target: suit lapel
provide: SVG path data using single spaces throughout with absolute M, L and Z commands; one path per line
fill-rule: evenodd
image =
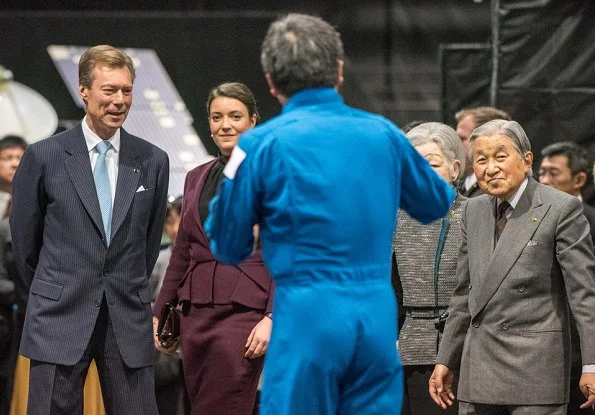
M 112 218 L 112 241 L 123 221 L 129 209 L 139 184 L 140 178 L 142 173 L 140 163 L 138 159 L 139 155 L 137 147 L 134 142 L 135 138 L 129 134 L 123 129 L 121 129 L 121 141 L 119 159 L 118 174 Z
M 65 166 L 68 173 L 78 195 L 83 205 L 103 237 L 105 238 L 104 230 L 101 213 L 91 166 L 89 154 L 83 133 L 81 124 L 80 123 L 69 132 L 68 139 L 66 143 L 65 150 L 69 155 L 65 161 Z
M 529 241 L 532 237 L 550 206 L 542 204 L 537 182 L 530 178 L 526 188 L 511 216 L 492 254 L 485 258 L 491 258 L 477 290 L 478 294 L 474 302 L 474 307 L 470 309 L 473 318 L 477 315 L 493 296 Z M 489 236 L 493 242 L 494 236 L 494 219 L 492 210 L 490 215 L 492 226 Z
M 467 229 L 468 239 L 468 257 L 470 262 L 470 268 L 474 274 L 479 276 L 478 282 L 484 281 L 489 263 L 486 259 L 491 257 L 494 249 L 494 240 L 493 236 L 495 227 L 495 219 L 493 214 L 486 215 L 486 212 L 493 212 L 494 206 L 494 198 L 485 196 L 482 199 L 482 203 L 478 205 L 472 213 L 474 219 L 471 227 Z M 469 296 L 469 307 L 471 312 L 477 308 L 476 303 L 478 299 L 474 296 Z

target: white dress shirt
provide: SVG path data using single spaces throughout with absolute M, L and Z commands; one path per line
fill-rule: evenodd
M 118 168 L 120 144 L 120 129 L 118 129 L 114 135 L 107 140 L 112 144 L 106 154 L 106 160 L 112 195 L 112 207 L 115 199 L 116 186 L 118 173 Z M 89 154 L 92 171 L 94 171 L 95 165 L 99 154 L 95 148 L 96 145 L 103 140 L 89 128 L 87 121 L 87 117 L 86 115 L 82 122 L 82 127 Z

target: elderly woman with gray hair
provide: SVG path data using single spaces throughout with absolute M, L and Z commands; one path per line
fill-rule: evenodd
M 458 413 L 454 405 L 445 412 L 435 405 L 427 393 L 427 384 L 434 367 L 441 334 L 441 328 L 452 293 L 456 285 L 456 262 L 461 240 L 461 230 L 460 225 L 463 196 L 458 195 L 454 201 L 449 212 L 443 219 L 424 225 L 416 221 L 403 211 L 399 211 L 397 227 L 393 241 L 393 253 L 392 282 L 396 293 L 399 310 L 399 335 L 398 348 L 405 371 L 405 391 L 403 407 L 403 414 Z M 436 172 L 453 186 L 464 172 L 465 155 L 460 138 L 450 126 L 436 122 L 425 122 L 408 131 L 406 135 L 418 152 L 425 157 Z

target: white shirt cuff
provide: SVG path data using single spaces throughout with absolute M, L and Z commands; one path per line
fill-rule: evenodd
M 595 373 L 595 364 L 590 364 L 588 365 L 584 365 L 583 368 L 582 373 Z

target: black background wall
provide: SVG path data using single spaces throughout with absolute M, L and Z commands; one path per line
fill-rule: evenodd
M 468 0 L 412 0 L 408 1 L 374 0 L 363 2 L 330 1 L 324 2 L 308 0 L 297 3 L 286 0 L 241 2 L 237 1 L 106 1 L 83 2 L 77 1 L 6 0 L 0 3 L 0 30 L 2 37 L 0 48 L 0 63 L 15 72 L 15 79 L 41 92 L 55 107 L 60 119 L 69 120 L 82 118 L 82 112 L 74 104 L 46 51 L 49 44 L 86 45 L 108 43 L 123 47 L 154 48 L 195 119 L 195 127 L 210 152 L 215 152 L 208 133 L 204 105 L 209 88 L 223 81 L 238 80 L 246 83 L 255 91 L 264 120 L 280 112 L 280 105 L 269 95 L 259 63 L 260 44 L 270 21 L 280 14 L 293 11 L 317 14 L 328 20 L 341 31 L 347 55 L 345 84 L 342 89 L 346 101 L 352 105 L 385 115 L 400 125 L 415 119 L 440 120 L 440 82 L 438 61 L 439 45 L 445 42 L 485 42 L 489 37 L 489 5 Z
M 118 46 L 155 49 L 195 119 L 195 127 L 210 152 L 214 152 L 205 118 L 204 103 L 209 89 L 220 82 L 238 80 L 246 83 L 255 91 L 264 120 L 280 112 L 279 104 L 269 95 L 259 64 L 259 48 L 269 22 L 280 14 L 295 11 L 317 14 L 328 20 L 341 31 L 347 55 L 346 83 L 342 90 L 347 102 L 355 106 L 383 114 L 400 125 L 416 119 L 439 120 L 454 124 L 453 113 L 461 107 L 490 104 L 492 14 L 490 6 L 497 4 L 498 55 L 495 102 L 525 126 L 537 151 L 549 142 L 568 139 L 578 141 L 593 152 L 595 139 L 595 97 L 595 24 L 595 2 L 588 0 L 493 1 L 451 0 L 373 0 L 358 2 L 306 0 L 296 4 L 287 0 L 267 1 L 146 0 L 81 2 L 77 1 L 7 0 L 0 5 L 0 63 L 14 71 L 15 79 L 41 92 L 55 107 L 61 120 L 79 119 L 83 114 L 73 103 L 46 51 L 48 44 L 89 45 L 107 42 Z M 441 44 L 470 43 L 476 45 L 466 51 Z

